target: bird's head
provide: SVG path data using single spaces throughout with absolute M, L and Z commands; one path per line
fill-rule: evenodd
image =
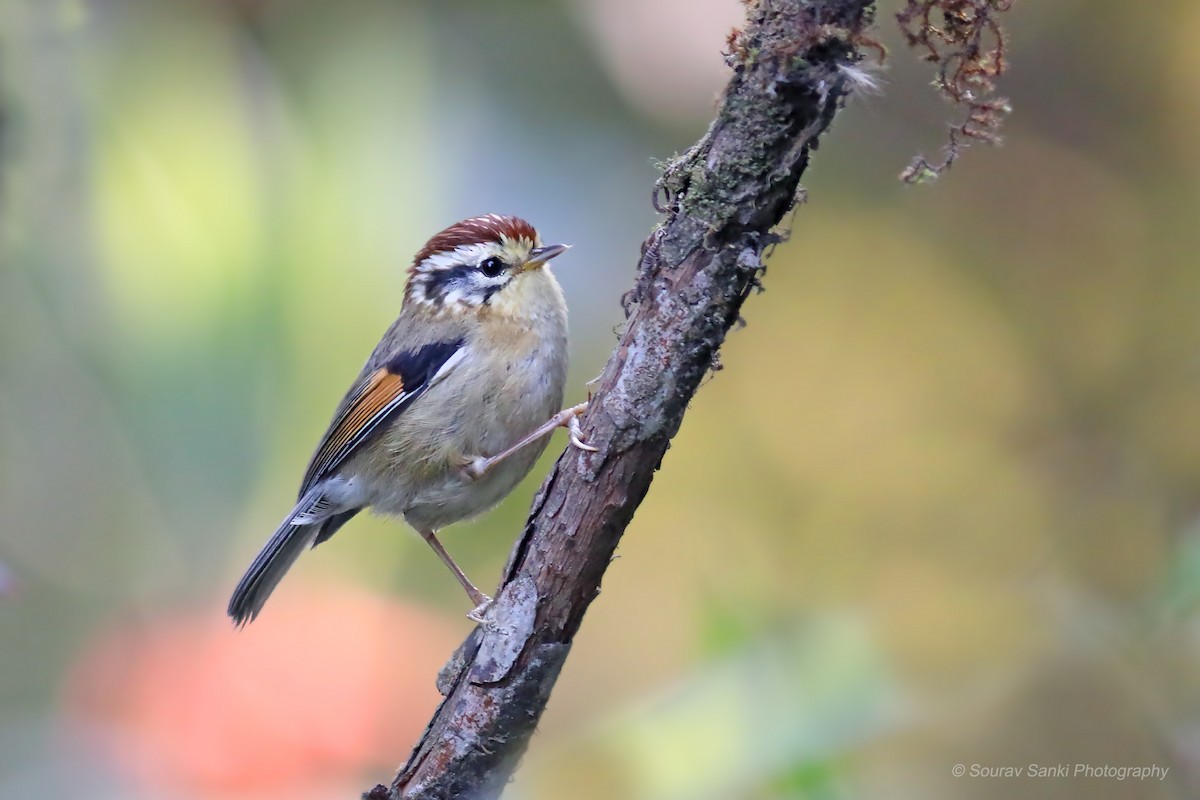
M 525 295 L 556 286 L 546 266 L 548 261 L 569 249 L 567 245 L 542 245 L 536 230 L 526 221 L 516 217 L 490 214 L 463 220 L 434 235 L 417 254 L 410 270 L 404 303 L 420 304 L 432 310 L 452 313 L 477 311 L 483 308 L 502 308 L 519 311 Z

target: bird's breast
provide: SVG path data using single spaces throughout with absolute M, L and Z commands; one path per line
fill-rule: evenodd
M 475 453 L 490 455 L 509 446 L 541 424 L 560 409 L 563 399 L 567 365 L 565 331 L 560 340 L 543 332 L 522 331 L 511 335 L 486 337 L 471 343 L 479 352 L 464 371 L 464 383 L 461 389 L 464 400 L 456 416 L 462 435 L 463 446 Z

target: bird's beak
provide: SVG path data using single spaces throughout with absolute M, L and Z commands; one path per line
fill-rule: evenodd
M 524 269 L 529 270 L 539 268 L 552 259 L 560 255 L 570 249 L 571 245 L 555 244 L 532 249 L 524 266 Z

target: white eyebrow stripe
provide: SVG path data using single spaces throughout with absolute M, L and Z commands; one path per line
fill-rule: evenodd
M 436 253 L 429 256 L 417 265 L 417 270 L 421 272 L 430 272 L 467 264 L 476 264 L 493 255 L 497 254 L 499 247 L 496 243 L 486 242 L 459 246 L 453 250 Z

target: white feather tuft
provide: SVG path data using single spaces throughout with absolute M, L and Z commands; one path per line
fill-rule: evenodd
M 865 66 L 861 64 L 840 64 L 838 69 L 851 85 L 851 91 L 867 94 L 880 94 L 882 87 L 881 69 L 879 65 Z

